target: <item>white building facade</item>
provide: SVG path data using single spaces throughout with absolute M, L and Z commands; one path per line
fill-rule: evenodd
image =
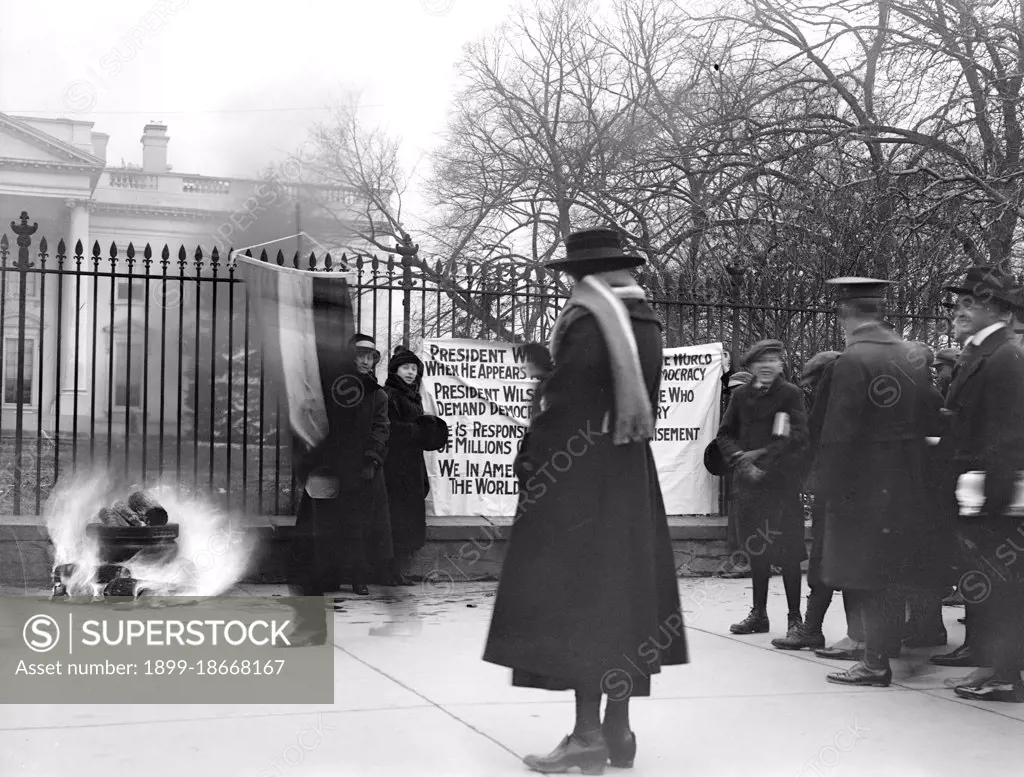
M 64 119 L 16 118 L 0 113 L 0 230 L 9 240 L 0 301 L 0 428 L 14 429 L 19 407 L 23 429 L 69 432 L 77 415 L 80 434 L 93 424 L 118 435 L 163 423 L 167 432 L 179 426 L 178 377 L 198 361 L 216 360 L 217 353 L 197 353 L 204 347 L 238 349 L 237 342 L 203 343 L 196 329 L 196 309 L 209 309 L 226 322 L 230 284 L 182 282 L 181 275 L 193 276 L 195 250 L 201 248 L 204 258 L 203 277 L 211 273 L 210 254 L 216 246 L 221 254 L 220 276 L 226 275 L 227 249 L 251 246 L 249 229 L 267 205 L 268 182 L 255 179 L 223 178 L 174 173 L 168 164 L 168 127 L 153 122 L 142 130 L 142 166 L 109 166 L 106 157 L 108 135 L 94 131 L 92 122 Z M 320 257 L 327 249 L 340 256 L 346 221 L 355 203 L 352 194 L 340 188 L 278 181 L 269 196 L 313 188 L 322 212 L 303 214 L 303 231 L 310 236 L 297 243 L 289 234 L 267 248 L 273 257 L 279 247 L 290 259 L 297 246 Z M 19 255 L 12 223 L 24 212 L 37 227 L 28 258 L 40 272 L 21 272 L 12 268 Z M 58 275 L 56 254 L 59 240 L 66 241 L 65 272 Z M 43 269 L 36 255 L 45 236 L 49 255 Z M 182 271 L 177 258 L 182 246 L 188 255 L 187 269 Z M 159 259 L 165 244 L 172 253 L 167 267 Z M 80 268 L 73 255 L 79 240 L 84 254 Z M 154 253 L 148 267 L 142 252 L 148 243 Z M 316 239 L 319 225 L 336 238 Z M 129 243 L 136 249 L 134 263 L 126 262 Z M 223 295 L 213 309 L 206 298 L 213 294 Z M 93 262 L 93 246 L 99 243 L 99 263 Z M 112 244 L 118 253 L 114 264 L 109 260 Z

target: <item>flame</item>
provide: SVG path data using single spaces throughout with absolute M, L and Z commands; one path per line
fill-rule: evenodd
M 169 558 L 142 552 L 121 564 L 127 574 L 136 581 L 134 595 L 209 597 L 223 594 L 244 577 L 250 567 L 256 547 L 251 533 L 245 532 L 240 522 L 205 499 L 186 495 L 168 482 L 145 490 L 167 510 L 170 523 L 178 524 L 177 554 Z M 99 543 L 87 534 L 86 526 L 94 521 L 99 510 L 140 487 L 119 481 L 107 471 L 94 471 L 64 479 L 54 489 L 44 508 L 47 528 L 55 549 L 54 565 L 73 564 L 74 570 L 61 576 L 68 595 L 95 598 L 101 594 L 103 586 L 94 583 L 101 559 Z

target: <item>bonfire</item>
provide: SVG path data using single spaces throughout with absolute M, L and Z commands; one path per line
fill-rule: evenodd
M 94 599 L 105 597 L 177 596 L 200 597 L 220 595 L 235 585 L 245 574 L 251 563 L 253 544 L 246 533 L 235 528 L 224 514 L 202 499 L 186 498 L 168 485 L 148 490 L 118 487 L 110 476 L 101 474 L 79 478 L 56 488 L 45 509 L 48 530 L 55 549 L 52 598 L 83 597 Z M 127 497 L 111 501 L 109 496 L 127 492 Z

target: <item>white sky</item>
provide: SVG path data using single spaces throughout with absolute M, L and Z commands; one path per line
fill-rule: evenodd
M 440 139 L 463 45 L 500 24 L 511 10 L 509 0 L 294 0 L 260 3 L 237 0 L 35 0 L 29 2 L 1 1 L 3 44 L 0 48 L 0 110 L 14 115 L 62 116 L 95 122 L 94 130 L 109 133 L 108 162 L 141 164 L 141 128 L 153 119 L 167 124 L 170 139 L 168 160 L 175 172 L 248 177 L 303 143 L 309 125 L 328 116 L 322 108 L 349 88 L 361 89 L 365 120 L 401 135 L 405 159 L 412 165 Z

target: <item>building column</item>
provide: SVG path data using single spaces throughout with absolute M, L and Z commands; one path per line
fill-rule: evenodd
M 72 412 L 75 387 L 75 369 L 76 359 L 78 364 L 79 414 L 87 407 L 88 395 L 90 358 L 88 352 L 92 279 L 83 275 L 78 282 L 73 272 L 63 278 L 64 308 L 62 312 L 62 358 L 61 371 L 62 411 Z M 88 200 L 68 200 L 64 203 L 69 210 L 69 220 L 66 268 L 73 271 L 76 266 L 74 258 L 76 242 L 81 240 L 85 259 L 81 268 L 83 272 L 89 269 L 88 263 L 90 255 L 89 222 L 90 204 Z M 76 311 L 76 280 L 78 287 L 78 307 Z M 78 338 L 76 344 L 76 320 L 78 328 Z

